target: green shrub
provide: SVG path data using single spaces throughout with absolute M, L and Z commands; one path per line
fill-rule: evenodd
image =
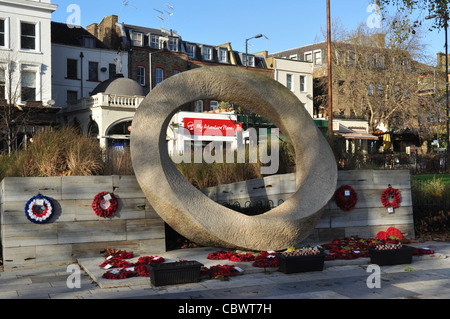
M 427 183 L 425 187 L 425 195 L 440 198 L 442 197 L 444 193 L 446 188 L 446 184 L 441 179 L 434 176 L 432 180 Z

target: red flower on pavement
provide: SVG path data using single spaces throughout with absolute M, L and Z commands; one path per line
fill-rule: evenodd
M 255 256 L 249 253 L 245 253 L 247 254 L 235 254 L 230 256 L 229 260 L 235 262 L 248 262 L 253 261 L 255 260 Z
M 144 257 L 140 257 L 134 266 L 138 276 L 141 277 L 150 277 L 150 273 L 148 269 L 147 265 L 154 264 L 159 264 L 165 262 L 165 260 L 163 257 L 145 256 Z
M 234 266 L 230 265 L 218 265 L 214 266 L 211 266 L 210 268 L 202 266 L 201 271 L 201 275 L 204 276 L 209 276 L 209 277 L 214 279 L 218 278 L 222 279 L 226 279 L 231 276 L 238 274 L 239 272 Z
M 117 280 L 125 279 L 133 277 L 136 274 L 132 271 L 128 271 L 123 269 L 117 272 L 107 272 L 102 275 L 102 278 L 106 279 Z
M 267 252 L 261 252 L 260 255 L 255 258 L 255 260 L 252 265 L 253 267 L 264 268 L 274 268 L 279 267 L 279 262 L 278 258 L 279 257 L 274 254 Z
M 216 251 L 218 252 L 210 253 L 207 258 L 211 260 L 226 260 L 230 258 L 233 254 L 231 252 L 227 251 Z

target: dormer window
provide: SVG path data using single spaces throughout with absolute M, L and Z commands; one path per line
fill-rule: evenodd
M 314 51 L 314 64 L 317 65 L 322 65 L 322 51 L 320 50 L 316 50 L 318 51 Z
M 224 63 L 228 63 L 228 50 L 224 48 L 220 48 L 219 51 L 219 62 Z
M 143 45 L 143 34 L 139 32 L 134 32 L 133 30 L 131 39 L 132 41 L 132 45 L 134 46 L 138 46 L 142 47 Z
M 186 46 L 188 57 L 190 59 L 195 59 L 196 55 L 196 45 L 192 44 L 187 44 L 187 48 Z
M 95 42 L 96 42 L 94 38 L 88 37 L 84 37 L 82 40 L 82 45 L 87 48 L 94 48 L 96 47 Z
M 251 67 L 255 67 L 255 56 L 251 55 L 250 56 L 249 54 L 247 58 L 245 54 L 243 54 L 243 57 L 242 62 L 243 66 L 247 66 L 247 60 L 248 62 L 248 66 Z
M 169 51 L 176 51 L 174 52 L 178 51 L 178 40 L 177 38 L 169 37 L 168 43 L 168 47 Z
M 160 48 L 159 41 L 159 36 L 155 35 L 150 35 L 150 47 L 155 49 L 159 49 Z
M 203 47 L 203 59 L 206 61 L 212 61 L 213 59 L 213 48 L 211 47 Z
M 307 62 L 313 62 L 313 59 L 312 52 L 306 52 L 304 55 L 304 60 Z

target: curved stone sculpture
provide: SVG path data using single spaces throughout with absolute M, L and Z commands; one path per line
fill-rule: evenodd
M 299 243 L 312 233 L 328 202 L 335 192 L 337 181 L 337 168 L 334 156 L 327 142 L 297 97 L 285 87 L 267 76 L 258 72 L 230 67 L 204 67 L 176 75 L 159 84 L 144 100 L 135 114 L 131 137 L 131 153 L 133 165 L 137 179 L 148 200 L 159 215 L 176 231 L 187 238 L 203 246 L 257 250 L 281 250 Z M 188 182 L 176 168 L 168 154 L 166 136 L 167 128 L 172 117 L 181 105 L 198 100 L 208 98 L 240 105 L 272 121 L 291 140 L 296 152 L 296 174 L 297 192 L 283 204 L 262 215 L 256 216 L 247 216 L 234 211 L 212 201 Z

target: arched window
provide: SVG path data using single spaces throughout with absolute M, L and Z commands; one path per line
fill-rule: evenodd
M 107 132 L 107 141 L 108 139 L 107 145 L 117 151 L 124 151 L 129 145 L 129 141 L 131 132 L 132 120 L 127 120 L 115 124 L 111 126 Z
M 72 126 L 75 131 L 80 134 L 84 134 L 83 133 L 82 127 L 80 122 L 76 117 L 75 119 L 74 117 Z
M 98 138 L 99 134 L 99 129 L 98 125 L 95 121 L 91 121 L 88 128 L 88 137 L 97 138 Z
M 125 135 L 129 136 L 131 132 L 131 128 L 132 122 L 130 119 L 130 121 L 126 121 L 118 123 L 113 126 L 108 130 L 108 134 L 109 136 L 114 135 Z

